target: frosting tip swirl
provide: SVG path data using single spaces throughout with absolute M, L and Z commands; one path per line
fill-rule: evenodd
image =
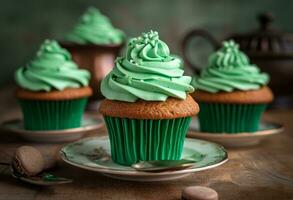
M 181 99 L 186 99 L 186 93 L 191 92 L 195 89 L 190 85 L 191 77 L 183 76 L 184 71 L 183 70 L 181 59 L 175 56 L 170 55 L 170 51 L 166 43 L 160 40 L 158 32 L 154 31 L 149 31 L 151 32 L 144 33 L 139 37 L 129 40 L 125 56 L 116 59 L 114 68 L 105 78 L 102 82 L 101 87 L 102 94 L 108 99 L 133 102 L 139 99 L 150 101 L 164 101 L 169 97 L 173 97 Z
M 69 52 L 65 49 L 61 48 L 59 44 L 54 40 L 45 40 L 36 54 L 35 58 L 31 61 L 25 66 L 18 69 L 15 74 L 15 79 L 18 85 L 23 88 L 33 91 L 40 91 L 63 90 L 66 88 L 77 88 L 89 85 L 90 74 L 87 70 L 79 69 L 77 65 L 71 60 L 71 56 Z
M 98 9 L 94 7 L 90 7 L 80 18 L 77 24 L 69 34 L 64 38 L 68 41 L 80 44 L 100 44 L 104 45 L 111 44 L 121 44 L 125 39 L 125 35 L 121 30 L 114 28 L 109 19 L 101 13 Z
M 226 92 L 230 92 L 234 90 L 253 90 L 258 89 L 269 82 L 269 78 L 268 74 L 260 72 L 259 68 L 255 65 L 250 63 L 249 58 L 239 49 L 239 45 L 232 40 L 228 41 L 224 41 L 221 49 L 214 53 L 210 55 L 209 60 L 208 66 L 204 69 L 202 71 L 200 75 L 193 78 L 192 84 L 195 88 L 213 93 L 222 91 Z

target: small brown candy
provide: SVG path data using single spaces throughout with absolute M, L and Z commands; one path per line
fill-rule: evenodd
M 182 200 L 218 200 L 218 195 L 216 191 L 212 189 L 207 187 L 197 186 L 191 186 L 183 189 L 182 194 Z
M 12 161 L 12 165 L 15 170 L 21 174 L 25 176 L 33 176 L 39 173 L 43 170 L 45 166 L 45 162 L 42 153 L 37 149 L 31 146 L 22 146 L 18 148 L 17 148 L 15 152 L 14 157 Z

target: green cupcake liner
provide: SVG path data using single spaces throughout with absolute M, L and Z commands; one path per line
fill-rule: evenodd
M 59 130 L 80 127 L 83 114 L 87 100 L 87 98 L 80 98 L 82 99 L 64 100 L 59 101 L 39 100 L 28 100 L 20 99 L 19 102 L 22 110 L 23 116 L 24 128 L 27 130 Z
M 266 108 L 266 104 L 227 104 L 205 103 L 199 103 L 200 109 L 199 116 L 200 129 L 202 132 L 217 133 L 233 133 L 250 132 L 254 132 L 258 130 L 260 119 L 262 114 Z
M 104 116 L 104 118 L 109 135 L 110 140 L 112 160 L 119 164 L 128 166 L 141 160 L 179 160 L 181 157 L 184 141 L 192 117 L 178 118 L 174 119 L 148 120 L 133 119 L 114 117 Z

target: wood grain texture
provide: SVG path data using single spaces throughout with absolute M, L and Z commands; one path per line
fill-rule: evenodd
M 184 187 L 196 185 L 211 187 L 217 191 L 221 200 L 293 200 L 293 110 L 276 110 L 267 112 L 264 117 L 265 119 L 285 124 L 285 131 L 281 134 L 269 139 L 260 145 L 252 148 L 246 148 L 228 149 L 230 160 L 225 164 L 213 169 L 195 173 L 185 178 L 179 180 L 159 183 L 139 183 L 112 179 L 97 173 L 87 171 L 73 167 L 59 160 L 58 166 L 54 171 L 55 174 L 65 176 L 76 180 L 71 184 L 50 187 L 42 187 L 32 186 L 18 181 L 10 177 L 8 168 L 0 166 L 0 200 L 62 200 L 66 199 L 75 200 L 108 199 L 149 200 L 153 199 L 160 200 L 179 200 L 181 195 L 181 191 Z M 4 160 L 9 161 L 14 149 L 21 145 L 33 145 L 48 152 L 55 151 L 63 145 L 61 144 L 56 145 L 52 144 L 41 145 L 29 143 L 10 133 L 1 132 L 0 147 L 0 160 Z M 15 100 L 12 97 L 12 88 L 8 88 L 0 91 L 0 121 L 20 116 L 21 114 Z M 103 128 L 96 132 L 89 135 L 105 134 L 105 129 Z

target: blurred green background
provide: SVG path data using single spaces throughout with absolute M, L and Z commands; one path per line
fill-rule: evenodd
M 275 17 L 274 25 L 284 31 L 293 32 L 292 20 L 293 0 L 264 0 L 260 1 L 250 0 L 182 0 L 161 0 L 153 1 L 131 0 L 72 0 L 68 1 L 56 0 L 11 0 L 1 2 L 0 11 L 0 45 L 0 84 L 13 80 L 13 74 L 15 69 L 25 64 L 33 57 L 41 42 L 46 38 L 61 39 L 70 30 L 77 20 L 89 6 L 95 6 L 111 19 L 114 25 L 124 30 L 128 37 L 136 36 L 151 29 L 159 32 L 161 39 L 167 43 L 173 53 L 181 54 L 180 49 L 180 42 L 184 34 L 193 27 L 200 27 L 209 30 L 212 34 L 218 38 L 222 38 L 232 32 L 245 32 L 257 28 L 257 24 L 256 15 L 263 11 L 271 11 Z M 210 52 L 210 47 L 201 44 L 204 42 L 199 42 L 199 46 L 190 53 L 194 57 L 193 60 L 203 65 L 206 60 L 206 54 Z

